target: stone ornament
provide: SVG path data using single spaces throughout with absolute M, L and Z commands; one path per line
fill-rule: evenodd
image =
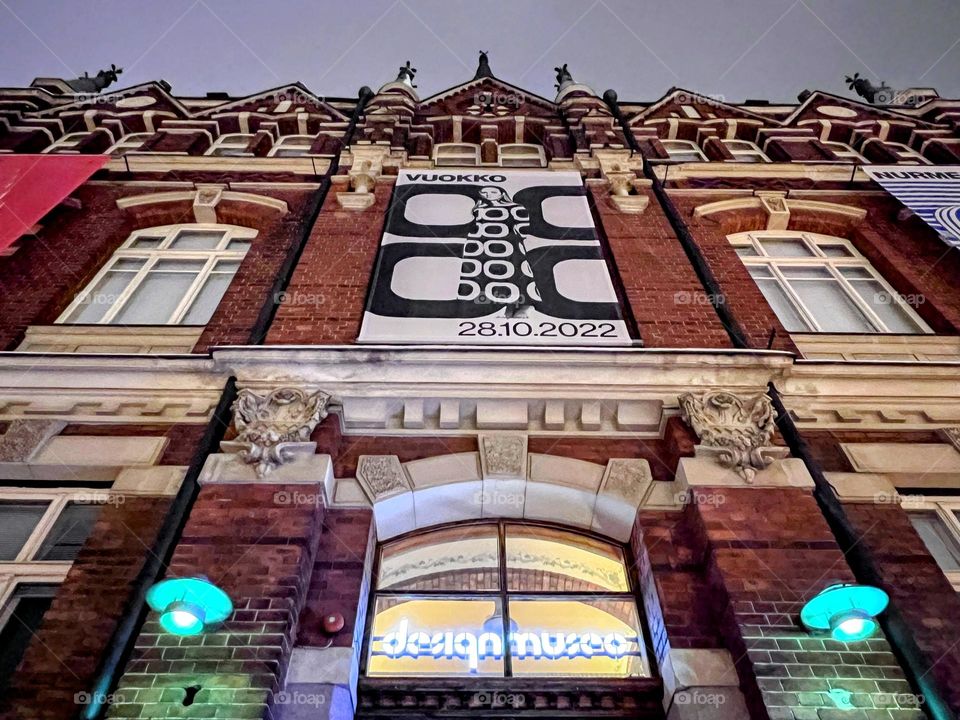
M 497 478 L 525 478 L 527 474 L 526 469 L 526 435 L 518 434 L 494 433 L 492 434 L 481 434 L 480 439 L 481 457 L 484 477 Z
M 329 395 L 321 391 L 310 394 L 299 388 L 283 387 L 262 396 L 249 389 L 242 389 L 232 407 L 236 427 L 239 433 L 234 443 L 247 446 L 241 455 L 247 464 L 255 464 L 257 475 L 261 478 L 283 463 L 291 459 L 292 446 L 308 441 L 313 429 L 327 414 L 326 409 L 330 399 Z
M 768 396 L 761 393 L 749 396 L 741 396 L 725 391 L 709 391 L 701 395 L 686 392 L 679 397 L 682 418 L 700 438 L 703 445 L 715 451 L 717 463 L 738 473 L 747 483 L 751 483 L 757 471 L 766 468 L 773 460 L 762 452 L 769 445 L 774 429 L 774 416 L 772 404 Z
M 359 482 L 372 502 L 376 502 L 387 496 L 391 496 L 412 489 L 398 457 L 394 455 L 372 456 L 363 455 L 359 458 L 356 474 Z

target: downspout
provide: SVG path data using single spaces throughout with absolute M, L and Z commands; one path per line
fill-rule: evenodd
M 146 593 L 162 576 L 177 544 L 199 490 L 198 478 L 209 454 L 216 452 L 232 419 L 231 409 L 237 394 L 235 378 L 231 377 L 226 384 L 223 393 L 180 487 L 170 506 L 155 540 L 148 552 L 147 560 L 134 581 L 132 590 L 119 621 L 108 643 L 90 692 L 90 703 L 80 709 L 76 717 L 82 720 L 95 720 L 104 713 L 109 692 L 114 688 L 133 648 L 137 633 L 146 614 Z M 264 306 L 251 333 L 256 345 L 262 342 L 279 306 L 279 293 L 287 286 L 302 253 L 330 185 L 330 179 L 339 169 L 340 152 L 333 160 L 325 181 L 315 197 L 296 248 L 287 258 L 272 289 L 271 301 Z M 343 148 L 349 145 L 366 104 L 373 95 L 369 87 L 360 88 L 358 101 L 344 136 Z
M 609 89 L 604 93 L 603 98 L 620 125 L 630 149 L 642 158 L 644 175 L 651 181 L 653 191 L 660 205 L 708 296 L 709 301 L 723 325 L 735 348 L 748 349 L 746 334 L 724 300 L 719 282 L 710 267 L 673 202 L 665 191 L 662 183 L 655 173 L 648 159 L 642 152 L 620 109 L 615 91 Z
M 358 93 L 358 101 L 355 107 L 344 135 L 341 149 L 333 159 L 320 188 L 314 196 L 302 227 L 301 235 L 296 245 L 286 258 L 273 284 L 268 302 L 264 304 L 251 331 L 249 344 L 262 344 L 280 306 L 280 297 L 289 284 L 302 255 L 315 223 L 324 203 L 331 184 L 331 178 L 339 172 L 340 159 L 343 149 L 350 146 L 358 123 L 368 102 L 375 95 L 368 86 L 362 86 Z
M 883 578 L 871 554 L 860 541 L 861 537 L 854 527 L 788 412 L 777 389 L 771 381 L 767 390 L 777 414 L 777 425 L 793 456 L 803 460 L 814 481 L 814 496 L 837 542 L 858 582 L 883 587 Z M 896 603 L 892 602 L 879 619 L 893 651 L 901 665 L 913 690 L 923 698 L 925 712 L 935 720 L 952 720 L 954 716 L 938 683 L 929 675 L 926 661 Z M 654 192 L 728 333 L 735 348 L 748 348 L 746 337 L 726 303 L 717 302 L 722 296 L 719 284 L 668 194 L 645 156 L 643 161 L 644 175 L 651 180 Z M 619 122 L 630 148 L 642 156 L 642 152 L 620 110 L 615 91 L 607 90 L 603 98 Z

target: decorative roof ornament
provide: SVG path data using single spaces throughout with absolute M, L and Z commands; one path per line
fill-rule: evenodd
M 475 75 L 473 79 L 475 80 L 483 78 L 493 78 L 494 76 L 490 67 L 488 53 L 487 51 L 480 51 L 478 65 Z
M 555 88 L 559 91 L 563 89 L 565 86 L 575 83 L 570 72 L 569 72 L 567 63 L 564 63 L 562 66 L 554 68 L 556 75 L 556 81 Z
M 111 84 L 117 81 L 119 75 L 123 72 L 123 68 L 117 68 L 116 64 L 111 64 L 110 70 L 100 70 L 95 77 L 90 77 L 86 71 L 82 77 L 66 81 L 67 85 L 76 92 L 81 93 L 99 93 Z
M 404 66 L 400 66 L 396 81 L 404 83 L 412 88 L 416 88 L 418 86 L 412 82 L 417 72 L 416 68 L 411 67 L 411 61 L 407 60 Z
M 846 76 L 845 81 L 847 82 L 849 89 L 853 90 L 861 97 L 871 104 L 877 104 L 884 105 L 893 103 L 896 92 L 882 80 L 880 86 L 875 86 L 871 81 L 866 78 L 860 77 L 858 72 L 851 76 Z

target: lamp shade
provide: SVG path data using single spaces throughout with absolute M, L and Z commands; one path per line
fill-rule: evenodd
M 883 590 L 872 586 L 842 583 L 837 583 L 826 588 L 805 604 L 801 611 L 801 622 L 810 630 L 829 633 L 837 641 L 852 642 L 868 638 L 874 634 L 879 626 L 875 617 L 885 610 L 890 599 Z
M 224 621 L 233 611 L 232 602 L 225 592 L 202 576 L 193 578 L 173 578 L 162 581 L 151 587 L 147 594 L 147 601 L 150 607 L 160 614 L 160 623 L 165 631 L 179 635 L 194 635 L 203 631 L 206 626 Z

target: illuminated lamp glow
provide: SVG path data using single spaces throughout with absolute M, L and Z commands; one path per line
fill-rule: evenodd
M 167 579 L 151 587 L 147 594 L 147 601 L 151 608 L 160 614 L 159 624 L 167 632 L 178 635 L 196 635 L 209 626 L 224 621 L 233 611 L 232 602 L 225 592 L 202 577 Z
M 833 639 L 844 642 L 854 642 L 868 638 L 876 632 L 879 623 L 874 618 L 886 609 L 889 599 L 883 590 L 871 586 L 841 583 L 837 583 L 829 586 L 805 604 L 801 612 L 801 621 L 810 631 L 829 632 Z

